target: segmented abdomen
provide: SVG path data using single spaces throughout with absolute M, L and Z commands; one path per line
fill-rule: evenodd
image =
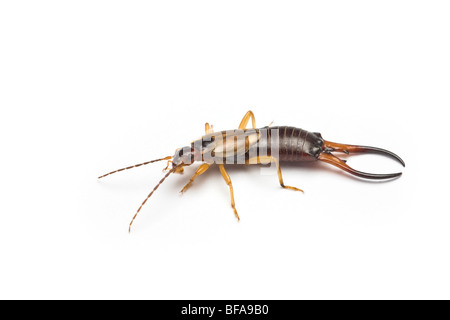
M 193 149 L 198 151 L 201 157 L 199 160 L 208 162 L 223 163 L 235 163 L 233 164 L 245 163 L 249 160 L 256 157 L 271 156 L 275 157 L 282 161 L 300 162 L 317 160 L 322 148 L 324 142 L 319 133 L 313 133 L 299 128 L 285 126 L 281 127 L 266 127 L 258 129 L 236 130 L 217 132 L 203 136 L 202 139 L 195 141 L 191 145 Z
M 263 128 L 259 130 L 268 130 L 266 135 L 261 135 L 261 138 L 257 145 L 258 149 L 268 148 L 270 155 L 276 156 L 277 148 L 278 148 L 279 161 L 289 161 L 296 162 L 317 160 L 318 156 L 322 149 L 323 141 L 319 133 L 313 133 L 299 128 L 284 126 L 280 127 L 275 127 Z M 278 141 L 278 146 L 273 145 L 274 141 Z

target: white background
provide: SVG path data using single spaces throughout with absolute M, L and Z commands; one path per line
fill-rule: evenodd
M 0 4 L 0 103 L 1 109 L 0 298 L 253 299 L 384 299 L 450 298 L 450 220 L 448 206 L 448 116 L 444 113 L 450 104 L 450 5 L 445 1 L 229 1 L 225 2 L 207 1 L 13 1 Z M 98 182 L 97 177 L 107 171 L 169 155 L 203 134 L 206 120 L 219 130 L 236 128 L 247 109 L 255 112 L 257 125 L 291 125 L 320 132 L 328 141 L 372 145 L 392 150 L 406 161 L 406 169 L 390 159 L 374 155 L 351 156 L 348 163 L 359 170 L 378 173 L 403 171 L 403 177 L 389 182 L 369 182 L 354 178 L 324 163 L 308 166 L 284 166 L 284 182 L 306 190 L 304 195 L 280 188 L 276 174 L 262 176 L 260 167 L 228 167 L 241 220 L 238 224 L 230 206 L 228 189 L 216 167 L 209 170 L 182 197 L 178 192 L 196 168 L 189 168 L 183 176 L 171 176 L 146 204 L 128 235 L 128 222 L 149 192 L 162 177 L 162 162 L 116 174 Z

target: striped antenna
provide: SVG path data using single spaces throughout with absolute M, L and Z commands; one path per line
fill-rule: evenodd
M 129 225 L 129 234 L 131 230 L 131 225 L 132 225 L 136 217 L 141 209 L 147 201 L 151 196 L 158 188 L 170 174 L 176 171 L 177 167 L 178 166 L 174 166 L 160 181 L 154 188 L 151 192 L 143 202 L 139 208 L 136 213 L 133 217 Z
M 105 177 L 114 173 L 129 169 L 138 167 L 144 165 L 145 165 L 156 162 L 164 160 L 169 160 L 173 158 L 172 156 L 167 156 L 167 157 L 150 161 L 142 163 L 127 167 L 116 170 L 103 175 L 97 178 L 99 179 Z

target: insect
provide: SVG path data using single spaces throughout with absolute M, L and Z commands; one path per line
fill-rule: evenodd
M 146 202 L 171 173 L 183 173 L 185 166 L 189 166 L 198 161 L 203 162 L 180 192 L 185 192 L 192 184 L 196 178 L 205 172 L 214 164 L 218 165 L 221 174 L 229 188 L 231 199 L 231 204 L 235 217 L 240 220 L 235 204 L 232 182 L 223 164 L 275 164 L 280 185 L 284 188 L 302 192 L 299 188 L 285 185 L 283 179 L 279 162 L 302 162 L 323 161 L 358 177 L 376 180 L 397 178 L 403 173 L 381 174 L 365 173 L 354 169 L 347 165 L 346 161 L 337 157 L 334 152 L 347 154 L 354 153 L 376 153 L 388 156 L 396 160 L 405 166 L 404 161 L 394 153 L 384 149 L 373 147 L 335 143 L 323 139 L 320 133 L 307 131 L 299 128 L 283 126 L 256 128 L 255 116 L 252 111 L 248 111 L 243 118 L 238 128 L 234 130 L 214 132 L 213 127 L 206 123 L 204 136 L 185 147 L 177 149 L 173 155 L 116 170 L 100 176 L 99 179 L 114 173 L 160 161 L 167 160 L 166 174 L 145 199 L 133 217 L 129 225 L 129 233 L 136 217 Z M 252 128 L 246 129 L 251 118 Z

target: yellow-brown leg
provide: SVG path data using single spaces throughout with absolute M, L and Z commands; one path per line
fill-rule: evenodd
M 247 112 L 243 118 L 238 128 L 241 130 L 245 130 L 247 126 L 248 122 L 251 116 L 252 120 L 252 125 L 253 129 L 256 129 L 256 126 L 255 117 L 252 111 L 251 110 Z
M 233 188 L 231 180 L 228 174 L 223 165 L 224 164 L 219 164 L 219 168 L 222 175 L 227 185 L 229 186 L 231 198 L 231 205 L 234 211 L 234 213 L 237 219 L 240 220 L 239 216 L 235 207 L 235 203 L 234 198 Z
M 166 167 L 162 170 L 164 172 L 168 170 L 170 165 L 172 162 L 172 160 L 168 160 L 167 163 Z
M 304 191 L 298 188 L 284 185 L 282 174 L 278 159 L 272 156 L 260 156 L 258 157 L 250 158 L 247 163 L 248 164 L 266 164 L 274 162 L 276 164 L 279 181 L 280 185 L 284 188 L 302 192 L 304 192 Z
M 190 180 L 183 188 L 180 192 L 182 193 L 186 191 L 192 184 L 196 177 L 202 174 L 207 171 L 211 164 L 203 163 L 196 171 L 193 176 L 192 176 Z
M 215 132 L 213 130 L 213 126 L 208 123 L 205 123 L 205 133 L 208 134 Z

